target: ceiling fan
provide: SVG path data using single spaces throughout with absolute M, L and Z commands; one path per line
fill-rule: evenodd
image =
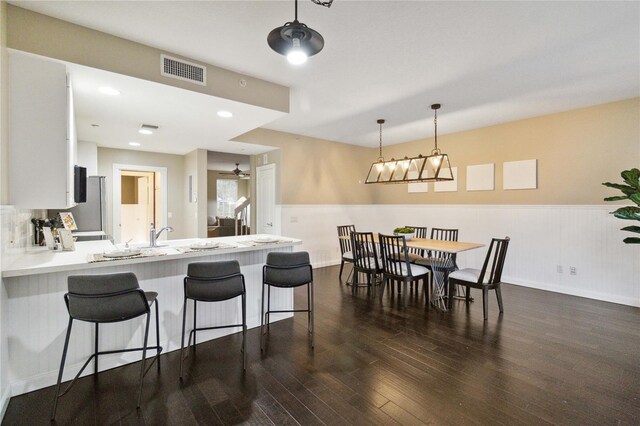
M 228 175 L 233 175 L 238 177 L 241 179 L 249 179 L 251 174 L 247 172 L 243 172 L 243 171 L 239 169 L 239 163 L 235 163 L 236 166 L 235 169 L 230 172 L 222 172 L 219 174 Z

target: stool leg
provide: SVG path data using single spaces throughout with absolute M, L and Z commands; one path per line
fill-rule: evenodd
M 264 318 L 265 320 L 264 313 L 264 292 L 264 281 L 262 284 L 261 306 L 261 315 L 260 336 L 260 347 L 262 353 L 263 347 L 263 332 Z
M 53 421 L 55 417 L 57 406 L 57 402 L 59 397 L 60 391 L 61 382 L 66 358 L 70 337 L 72 326 L 73 320 L 70 316 L 69 320 L 63 351 L 57 382 L 54 400 L 52 409 L 51 414 L 51 420 Z
M 156 353 L 157 361 L 156 359 L 157 365 L 157 370 L 160 371 L 160 360 L 159 356 L 161 351 L 160 344 L 159 318 L 159 309 L 157 297 L 154 302 L 155 306 L 156 320 L 156 343 L 157 355 Z
M 311 337 L 311 347 L 314 348 L 315 342 L 315 337 L 314 316 L 313 310 L 314 306 L 314 301 L 313 282 L 309 282 L 310 292 L 310 303 L 309 301 L 310 305 L 309 307 L 310 311 L 310 315 Z
M 146 351 L 147 347 L 149 330 L 150 320 L 150 313 L 147 314 L 144 338 L 142 356 L 140 374 L 139 394 L 138 397 L 137 408 L 139 408 L 141 404 L 142 391 L 143 387 L 143 381 L 145 369 Z
M 270 329 L 270 295 L 271 285 L 267 286 L 267 305 L 266 320 L 266 324 L 267 330 L 269 333 Z
M 183 377 L 183 372 L 184 352 L 184 348 L 185 332 L 186 322 L 187 300 L 186 296 L 184 297 L 183 310 L 182 333 L 181 340 L 180 363 L 180 379 L 184 378 Z
M 247 349 L 246 351 L 246 333 L 247 329 L 246 320 L 246 293 L 242 292 L 242 323 L 243 327 L 242 332 L 242 338 L 243 366 L 243 371 L 246 371 Z
M 94 374 L 97 375 L 98 373 L 98 350 L 99 330 L 99 324 L 95 322 L 95 333 L 94 350 L 94 354 L 95 358 L 94 363 Z
M 193 327 L 193 338 L 194 336 L 193 345 L 193 349 L 195 353 L 196 347 L 196 328 L 197 308 L 197 302 L 194 298 L 194 308 Z

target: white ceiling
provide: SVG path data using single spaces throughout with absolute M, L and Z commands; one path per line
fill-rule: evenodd
M 11 2 L 29 9 L 193 58 L 291 87 L 291 113 L 264 126 L 271 129 L 366 146 L 377 146 L 377 118 L 386 118 L 384 144 L 404 142 L 433 134 L 432 113 L 428 105 L 439 101 L 443 106 L 439 114 L 439 133 L 445 133 L 479 127 L 612 101 L 640 96 L 640 2 L 482 2 L 358 1 L 336 0 L 330 9 L 301 0 L 299 19 L 325 36 L 325 49 L 299 68 L 288 64 L 285 58 L 271 51 L 266 42 L 268 31 L 293 19 L 293 1 L 120 2 Z
M 281 117 L 284 113 L 181 89 L 161 84 L 73 64 L 67 64 L 73 88 L 77 132 L 79 140 L 96 143 L 100 146 L 115 148 L 170 153 L 183 155 L 198 148 L 248 155 L 262 153 L 274 148 L 270 147 L 229 141 L 234 137 Z M 142 123 L 160 126 L 152 135 L 145 135 L 138 132 Z M 103 95 L 98 89 L 105 86 L 117 89 L 122 93 L 116 96 Z M 216 113 L 221 110 L 232 112 L 233 118 L 221 118 Z M 139 147 L 130 146 L 129 142 L 141 143 Z

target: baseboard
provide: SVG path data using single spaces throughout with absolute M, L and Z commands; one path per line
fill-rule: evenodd
M 10 386 L 6 386 L 2 393 L 0 397 L 0 423 L 4 417 L 4 415 L 6 412 L 11 395 L 11 388 Z
M 520 286 L 538 289 L 556 293 L 571 295 L 581 297 L 629 306 L 640 307 L 640 300 L 628 297 L 608 294 L 600 292 L 596 292 L 582 289 L 570 288 L 554 284 L 543 283 L 511 277 L 503 277 L 503 282 Z

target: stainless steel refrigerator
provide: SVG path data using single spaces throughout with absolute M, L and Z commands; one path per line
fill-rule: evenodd
M 78 241 L 82 241 L 106 239 L 110 238 L 106 233 L 107 212 L 105 178 L 104 176 L 87 176 L 86 202 L 77 204 L 75 207 L 67 210 L 49 210 L 49 217 L 57 215 L 59 211 L 68 211 L 72 213 L 78 228 L 74 233 L 78 236 Z M 88 236 L 82 234 L 84 233 L 100 233 L 101 230 L 106 235 L 94 235 Z

